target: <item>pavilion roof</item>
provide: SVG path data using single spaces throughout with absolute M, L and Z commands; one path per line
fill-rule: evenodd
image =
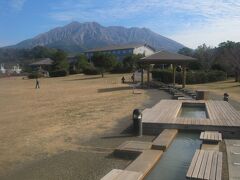
M 170 52 L 162 50 L 162 51 L 157 52 L 149 56 L 145 57 L 140 60 L 140 63 L 153 64 L 185 64 L 190 62 L 197 61 L 197 59 L 195 58 L 189 57 L 191 56 L 186 56 L 181 54 Z

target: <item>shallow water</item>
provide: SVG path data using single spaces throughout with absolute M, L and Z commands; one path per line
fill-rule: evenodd
M 198 118 L 207 118 L 206 108 L 204 107 L 197 107 L 185 106 L 187 107 L 182 107 L 180 117 Z
M 159 162 L 145 179 L 148 180 L 181 180 L 185 179 L 186 174 L 191 161 L 196 149 L 200 148 L 201 142 L 199 139 L 199 133 L 191 132 L 180 132 L 178 134 L 173 142 L 169 148 L 163 155 Z

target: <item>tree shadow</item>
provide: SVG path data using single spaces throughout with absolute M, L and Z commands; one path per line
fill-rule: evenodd
M 133 130 L 133 126 L 132 124 L 130 125 L 119 133 L 120 134 L 114 135 L 100 137 L 103 139 L 112 139 L 117 138 L 115 139 L 119 138 L 123 138 L 136 137 L 136 135 Z
M 118 91 L 130 90 L 133 88 L 131 87 L 116 87 L 112 88 L 108 88 L 98 89 L 98 92 L 101 93 L 109 92 Z
M 226 87 L 222 87 L 218 89 L 226 89 L 233 88 L 240 87 L 240 83 L 239 85 L 235 85 Z
M 67 80 L 63 80 L 66 81 L 75 81 L 88 80 L 101 79 L 103 78 L 99 76 L 100 77 L 95 77 L 81 78 L 73 79 Z

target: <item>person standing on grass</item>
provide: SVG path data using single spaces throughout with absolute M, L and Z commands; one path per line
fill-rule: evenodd
M 35 89 L 40 89 L 40 84 L 38 78 L 36 78 L 36 84 Z
M 135 81 L 135 76 L 134 78 L 135 74 L 133 73 L 131 77 L 133 84 Z

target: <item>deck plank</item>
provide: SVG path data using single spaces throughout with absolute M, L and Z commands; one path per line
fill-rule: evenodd
M 200 151 L 201 150 L 197 150 L 194 155 L 192 161 L 188 170 L 187 173 L 186 177 L 189 178 L 191 178 L 196 164 Z
M 192 178 L 197 178 L 198 176 L 199 171 L 200 169 L 204 154 L 204 152 L 205 151 L 201 150 L 200 151 L 195 167 L 192 175 Z

